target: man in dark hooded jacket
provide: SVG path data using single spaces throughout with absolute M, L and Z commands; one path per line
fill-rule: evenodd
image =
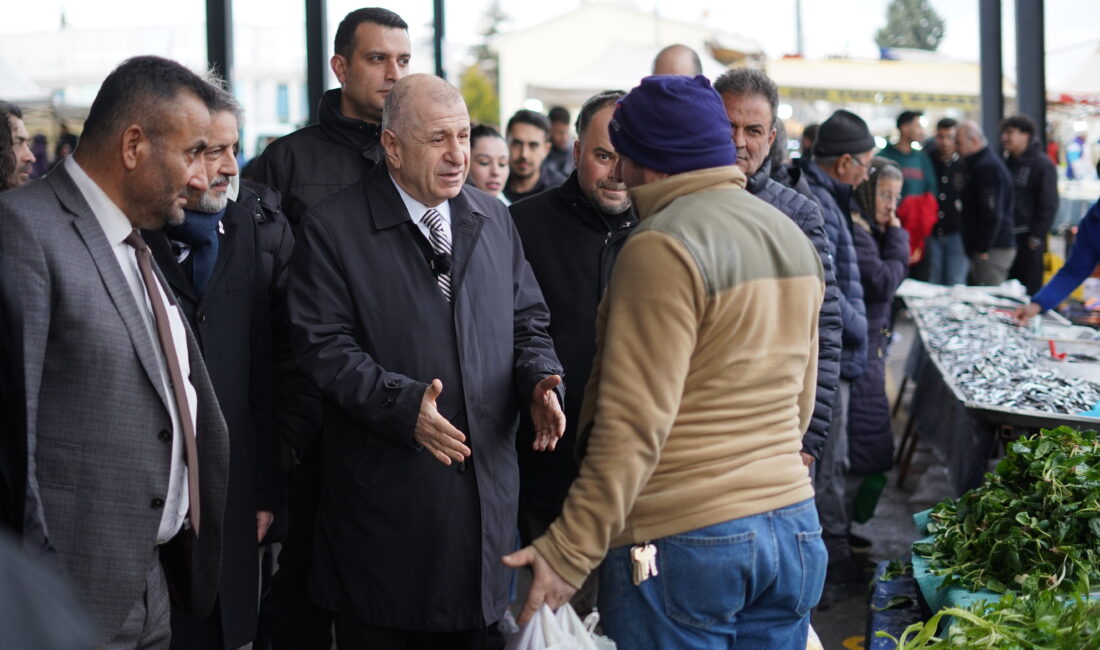
M 319 123 L 309 125 L 274 142 L 262 154 L 254 180 L 274 188 L 282 195 L 282 210 L 296 234 L 301 231 L 304 213 L 322 200 L 364 178 L 384 157 L 380 143 L 383 102 L 391 87 L 408 73 L 411 45 L 405 20 L 389 10 L 374 7 L 357 9 L 346 16 L 337 29 L 331 66 L 342 88 L 327 91 L 320 102 Z M 284 441 L 293 449 L 299 463 L 291 473 L 287 502 L 289 527 L 279 560 L 279 571 L 275 580 L 275 648 L 330 648 L 332 620 L 308 602 L 308 582 L 317 504 L 320 497 L 322 468 L 320 445 L 316 441 L 317 422 L 312 435 Z
M 1001 138 L 1006 156 L 1005 161 L 1012 180 L 1014 192 L 1014 233 L 1016 240 L 1016 256 L 1008 276 L 1022 281 L 1030 295 L 1037 293 L 1043 283 L 1043 258 L 1046 251 L 1046 239 L 1058 209 L 1057 172 L 1055 166 L 1042 150 L 1035 123 L 1030 117 L 1021 114 L 1006 118 L 1001 125 Z
M 819 318 L 819 352 L 816 401 L 812 420 L 803 440 L 804 459 L 808 464 L 821 456 L 828 434 L 839 377 L 842 325 L 833 258 L 823 218 L 817 203 L 771 178 L 770 148 L 776 139 L 776 112 L 778 105 L 778 93 L 774 82 L 762 71 L 744 68 L 726 72 L 717 79 L 714 86 L 721 96 L 729 119 L 738 155 L 736 164 L 748 177 L 746 190 L 786 214 L 802 229 L 817 250 L 825 272 L 826 291 Z

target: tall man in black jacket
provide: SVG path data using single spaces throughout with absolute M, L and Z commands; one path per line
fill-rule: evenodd
M 319 104 L 319 123 L 309 125 L 272 143 L 263 154 L 255 179 L 282 194 L 282 209 L 296 233 L 307 210 L 329 196 L 363 179 L 383 158 L 380 136 L 384 101 L 392 86 L 407 73 L 412 50 L 406 23 L 399 15 L 383 8 L 363 8 L 350 12 L 338 26 L 330 65 L 342 88 L 327 91 Z M 308 583 L 317 505 L 320 495 L 322 471 L 320 445 L 314 441 L 320 422 L 316 423 L 311 435 L 303 435 L 284 441 L 292 448 L 299 463 L 291 472 L 287 503 L 289 524 L 274 582 L 275 615 L 274 648 L 292 650 L 328 649 L 331 644 L 331 617 L 308 602 Z
M 510 209 L 527 258 L 543 292 L 551 317 L 549 331 L 564 369 L 574 388 L 567 393 L 565 402 L 566 428 L 563 438 L 552 453 L 538 453 L 531 448 L 536 435 L 529 418 L 524 417 L 516 441 L 520 470 L 519 532 L 524 546 L 542 535 L 557 516 L 578 470 L 574 452 L 580 406 L 596 350 L 596 311 L 624 241 L 637 222 L 630 209 L 632 202 L 624 184 L 613 177 L 618 157 L 610 140 L 608 126 L 616 101 L 626 94 L 621 91 L 604 91 L 587 100 L 579 113 L 576 126 L 578 136 L 572 151 L 575 169 L 563 184 L 511 205 Z M 590 578 L 572 601 L 582 616 L 595 605 L 595 579 Z
M 814 245 L 821 260 L 825 274 L 826 290 L 819 317 L 819 350 L 816 400 L 812 419 L 803 439 L 803 459 L 808 465 L 821 456 L 829 430 L 839 377 L 842 325 L 833 258 L 823 218 L 817 203 L 799 192 L 772 179 L 769 154 L 777 132 L 775 127 L 778 93 L 775 83 L 762 71 L 747 69 L 727 71 L 716 80 L 714 86 L 721 96 L 729 118 L 738 156 L 736 164 L 748 178 L 746 190 L 783 212 L 799 226 Z
M 394 83 L 407 74 L 412 51 L 406 23 L 397 13 L 381 8 L 363 8 L 350 12 L 338 26 L 330 66 L 342 87 L 324 93 L 319 105 L 319 121 L 272 142 L 262 154 L 254 179 L 281 192 L 283 211 L 296 231 L 306 210 L 337 191 L 362 179 L 383 157 L 380 141 L 383 103 Z
M 184 223 L 142 233 L 196 335 L 230 434 L 230 472 L 226 502 L 221 583 L 214 615 L 200 619 L 179 608 L 172 607 L 172 649 L 234 649 L 252 642 L 257 630 L 258 545 L 270 526 L 280 502 L 280 461 L 277 420 L 299 396 L 276 400 L 276 384 L 284 384 L 290 367 L 285 308 L 285 281 L 293 240 L 286 218 L 279 212 L 277 193 L 263 186 L 243 186 L 236 201 L 228 199 L 229 185 L 238 173 L 234 150 L 238 137 L 240 106 L 232 96 L 220 88 L 212 111 L 208 147 L 203 154 L 210 182 L 208 191 L 189 191 Z
M 1003 161 L 990 148 L 977 122 L 967 121 L 959 125 L 956 137 L 957 150 L 965 162 L 965 178 L 962 196 L 963 212 L 963 243 L 971 262 L 971 283 L 975 285 L 998 286 L 1006 280 L 1017 250 L 1013 236 L 1013 192 L 1011 178 Z
M 1043 284 L 1043 259 L 1047 246 L 1047 237 L 1058 209 L 1057 169 L 1043 151 L 1035 123 L 1030 117 L 1021 114 L 1006 118 L 1001 125 L 1001 137 L 1006 157 L 1005 161 L 1013 183 L 1014 195 L 1014 233 L 1016 240 L 1016 256 L 1009 274 L 1023 283 L 1030 295 L 1036 294 Z

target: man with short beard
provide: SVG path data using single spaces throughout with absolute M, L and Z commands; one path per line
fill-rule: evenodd
M 630 210 L 631 201 L 625 186 L 613 176 L 618 158 L 607 131 L 615 102 L 626 94 L 621 91 L 604 91 L 587 100 L 579 113 L 576 126 L 578 137 L 573 146 L 575 169 L 563 184 L 512 205 L 510 209 L 529 261 L 551 312 L 549 332 L 567 377 L 574 378 L 578 389 L 567 392 L 565 401 L 566 431 L 553 453 L 537 453 L 531 449 L 535 434 L 529 419 L 524 418 L 516 442 L 520 468 L 519 532 L 524 545 L 541 535 L 558 515 L 578 468 L 574 456 L 576 425 L 583 393 L 579 388 L 590 374 L 595 351 L 596 311 L 610 277 L 613 264 L 625 240 L 637 222 Z M 595 580 L 589 580 L 573 602 L 582 615 L 595 604 Z
M 294 237 L 280 209 L 278 192 L 246 181 L 235 201 L 228 198 L 231 181 L 239 174 L 235 156 L 241 108 L 233 96 L 219 87 L 212 115 L 208 147 L 203 156 L 211 187 L 207 191 L 190 190 L 183 223 L 143 234 L 199 341 L 230 435 L 230 478 L 227 492 L 222 576 L 216 615 L 200 619 L 177 607 L 172 608 L 172 649 L 235 649 L 253 641 L 257 628 L 258 573 L 257 550 L 281 502 L 281 471 L 277 429 L 283 424 L 286 400 L 276 400 L 276 386 L 289 380 L 276 374 L 290 367 L 285 324 L 285 279 Z
M 229 457 L 228 431 L 197 343 L 137 228 L 154 229 L 182 221 L 188 192 L 209 189 L 203 159 L 214 93 L 208 84 L 178 63 L 147 55 L 126 60 L 105 79 L 91 107 L 77 151 L 40 181 L 0 194 L 0 253 L 8 280 L 21 298 L 28 458 L 24 548 L 59 562 L 97 626 L 96 648 L 168 647 L 170 599 L 201 617 L 209 614 L 214 604 L 221 571 L 224 509 Z
M 509 163 L 510 172 L 503 194 L 510 202 L 514 203 L 561 184 L 565 178 L 553 167 L 543 165 L 552 145 L 550 138 L 551 122 L 540 113 L 521 108 L 510 118 L 506 126 L 505 134 L 510 156 Z
M 0 191 L 14 188 L 28 181 L 33 164 L 37 160 L 30 148 L 29 134 L 22 119 L 22 112 L 18 106 L 0 100 Z

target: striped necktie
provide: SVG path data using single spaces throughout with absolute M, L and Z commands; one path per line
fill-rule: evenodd
M 425 224 L 430 230 L 429 241 L 436 255 L 445 255 L 450 256 L 452 252 L 451 242 L 441 214 L 435 208 L 429 208 L 421 218 L 421 223 Z M 450 270 L 437 274 L 437 282 L 448 303 L 452 300 Z

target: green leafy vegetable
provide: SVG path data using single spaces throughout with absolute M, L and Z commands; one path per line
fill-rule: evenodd
M 932 508 L 929 530 L 934 540 L 913 545 L 914 552 L 927 558 L 934 574 L 945 576 L 944 587 L 957 586 L 973 591 L 985 588 L 995 592 L 1050 590 L 1068 592 L 1076 585 L 1100 584 L 1100 433 L 1061 427 L 1015 441 L 983 485 L 955 500 L 943 502 Z
M 897 645 L 897 650 L 945 650 L 951 648 L 965 648 L 974 650 L 1076 650 L 1100 648 L 1100 601 L 1090 601 L 1084 596 L 1065 597 L 1049 590 L 1021 596 L 1009 594 L 996 603 L 978 602 L 966 608 L 950 608 L 942 610 L 925 623 L 916 623 L 908 627 L 898 639 L 883 631 L 877 632 L 877 636 L 891 638 Z M 953 617 L 953 623 L 942 636 L 936 636 L 943 617 Z

